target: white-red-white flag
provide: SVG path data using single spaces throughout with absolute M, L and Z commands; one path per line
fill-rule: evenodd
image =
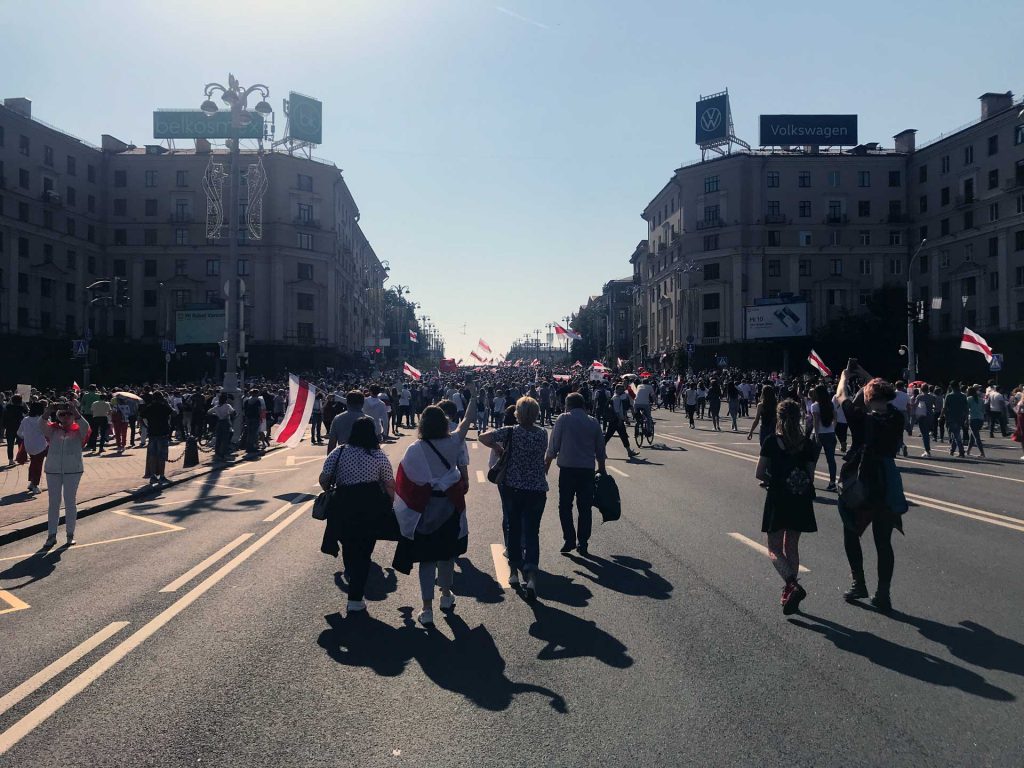
M 825 376 L 830 376 L 833 374 L 825 364 L 819 355 L 812 349 L 807 359 L 810 364 Z
M 992 350 L 983 337 L 964 326 L 962 334 L 962 338 L 960 348 L 978 352 L 984 355 L 987 362 L 991 363 L 992 359 Z
M 411 342 L 418 343 L 418 335 L 416 331 L 409 329 L 409 339 Z
M 81 388 L 77 382 L 78 381 L 73 381 L 72 385 L 72 389 L 75 393 L 79 393 L 81 392 Z
M 594 360 L 591 367 L 596 371 L 602 372 L 607 371 L 607 367 L 600 361 Z
M 301 440 L 309 423 L 317 389 L 308 382 L 293 374 L 289 374 L 289 405 L 283 421 L 274 439 L 275 443 L 294 448 Z
M 493 353 L 492 349 L 481 337 L 478 342 L 478 348 L 482 349 L 488 353 Z
M 627 361 L 621 358 L 617 358 L 617 366 L 621 368 L 625 366 L 626 362 Z
M 574 340 L 582 340 L 582 336 L 571 329 L 568 329 L 558 324 L 555 324 L 554 328 L 556 336 Z
M 417 381 L 420 380 L 422 375 L 420 371 L 411 365 L 406 361 L 403 366 L 403 373 Z
M 541 366 L 541 362 L 539 359 L 535 359 L 530 363 L 531 367 L 539 367 Z
M 470 357 L 482 363 L 486 360 L 474 350 L 470 352 Z

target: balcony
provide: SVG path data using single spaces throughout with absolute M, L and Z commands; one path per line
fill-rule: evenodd
M 713 219 L 706 219 L 697 221 L 696 226 L 696 230 L 702 230 L 723 227 L 725 222 L 720 218 L 715 218 Z
M 705 345 L 717 345 L 721 343 L 721 336 L 705 336 L 701 338 L 701 343 Z
M 956 195 L 955 202 L 957 208 L 967 207 L 973 205 L 976 201 L 974 194 L 966 194 L 964 195 Z
M 848 223 L 848 216 L 844 214 L 840 214 L 834 215 L 830 214 L 824 218 L 823 223 L 833 225 L 840 225 Z
M 788 219 L 785 215 L 781 214 L 766 214 L 765 219 L 765 224 L 785 224 L 790 223 Z
M 320 220 L 304 217 L 296 217 L 292 220 L 294 225 L 312 228 L 320 229 L 321 225 Z
M 676 231 L 671 234 L 670 244 L 675 244 L 680 241 L 683 233 Z

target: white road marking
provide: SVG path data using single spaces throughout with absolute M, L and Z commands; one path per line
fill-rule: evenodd
M 743 535 L 737 532 L 731 532 L 727 534 L 734 539 L 744 544 L 767 557 L 769 556 L 769 551 L 766 546 Z M 809 572 L 809 569 L 800 564 L 798 572 L 805 573 Z
M 495 572 L 497 582 L 505 589 L 509 589 L 511 585 L 509 580 L 511 575 L 510 567 L 504 553 L 504 545 L 492 542 L 491 547 L 492 557 L 494 562 Z
M 312 506 L 311 500 L 300 507 L 208 577 L 131 635 L 6 730 L 0 734 L 0 754 L 4 754 L 23 738 L 130 653 L 232 572 L 253 554 L 264 546 Z
M 126 620 L 112 623 L 89 638 L 58 659 L 47 666 L 0 698 L 0 714 L 2 714 L 44 685 L 129 624 Z
M 481 470 L 476 470 L 476 478 L 478 483 L 483 483 L 488 482 L 485 473 Z
M 214 564 L 252 536 L 252 533 L 245 533 L 198 564 L 160 590 L 161 593 L 175 592 L 182 586 Z
M 626 473 L 614 467 L 615 466 L 605 465 L 608 470 L 625 478 L 631 477 Z

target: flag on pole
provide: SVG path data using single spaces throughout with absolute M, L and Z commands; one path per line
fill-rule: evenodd
M 417 381 L 420 380 L 422 375 L 420 371 L 411 365 L 406 361 L 403 366 L 403 373 Z
M 409 339 L 411 342 L 418 343 L 418 335 L 416 331 L 409 329 Z
M 578 360 L 576 361 L 575 361 L 571 367 L 574 368 L 583 368 L 582 363 Z
M 476 360 L 481 363 L 485 361 L 483 357 L 474 350 L 470 352 L 470 357 Z
M 542 362 L 538 359 L 534 359 L 530 364 L 531 367 L 540 367 Z
M 831 376 L 832 373 L 817 353 L 812 349 L 807 359 L 810 364 L 825 376 Z
M 617 366 L 620 368 L 624 367 L 627 361 L 621 358 L 617 358 Z
M 594 360 L 591 367 L 596 371 L 602 372 L 607 371 L 606 366 L 600 361 Z
M 559 324 L 555 324 L 554 328 L 556 336 L 574 340 L 582 340 L 582 336 L 578 333 L 570 329 L 565 328 Z
M 278 444 L 293 448 L 300 442 L 309 423 L 317 389 L 308 382 L 293 374 L 289 374 L 289 405 L 281 426 L 274 440 Z
M 991 363 L 992 359 L 992 350 L 983 337 L 964 326 L 962 334 L 962 338 L 960 348 L 978 352 L 984 355 L 987 362 Z
M 81 392 L 81 388 L 77 382 L 78 381 L 73 381 L 72 385 L 72 389 L 75 393 L 79 393 Z
M 481 337 L 478 342 L 478 348 L 482 349 L 488 353 L 493 353 L 492 349 Z

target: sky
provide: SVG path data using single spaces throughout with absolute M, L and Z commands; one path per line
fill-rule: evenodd
M 5 42 L 0 48 L 0 97 L 25 96 L 33 101 L 33 115 L 97 145 L 103 132 L 140 145 L 153 142 L 151 111 L 161 107 L 199 107 L 204 82 L 225 81 L 230 70 L 245 84 L 268 84 L 282 134 L 281 99 L 294 89 L 324 102 L 324 143 L 314 153 L 340 166 L 362 214 L 360 224 L 380 258 L 391 263 L 391 284 L 405 284 L 446 338 L 449 355 L 467 358 L 480 337 L 501 353 L 516 339 L 570 315 L 608 280 L 631 275 L 628 257 L 647 231 L 639 214 L 680 165 L 700 158 L 694 142 L 694 101 L 728 87 L 737 135 L 754 144 L 759 113 L 857 113 L 860 139 L 892 146 L 892 135 L 906 128 L 918 128 L 918 143 L 977 118 L 981 92 L 1024 89 L 1021 47 L 1010 32 L 1024 30 L 1024 4 L 1018 0 L 983 0 L 970 6 L 948 0 L 865 1 L 851 4 L 735 2 L 724 4 L 678 0 L 367 0 L 220 0 L 209 2 L 0 0 Z

